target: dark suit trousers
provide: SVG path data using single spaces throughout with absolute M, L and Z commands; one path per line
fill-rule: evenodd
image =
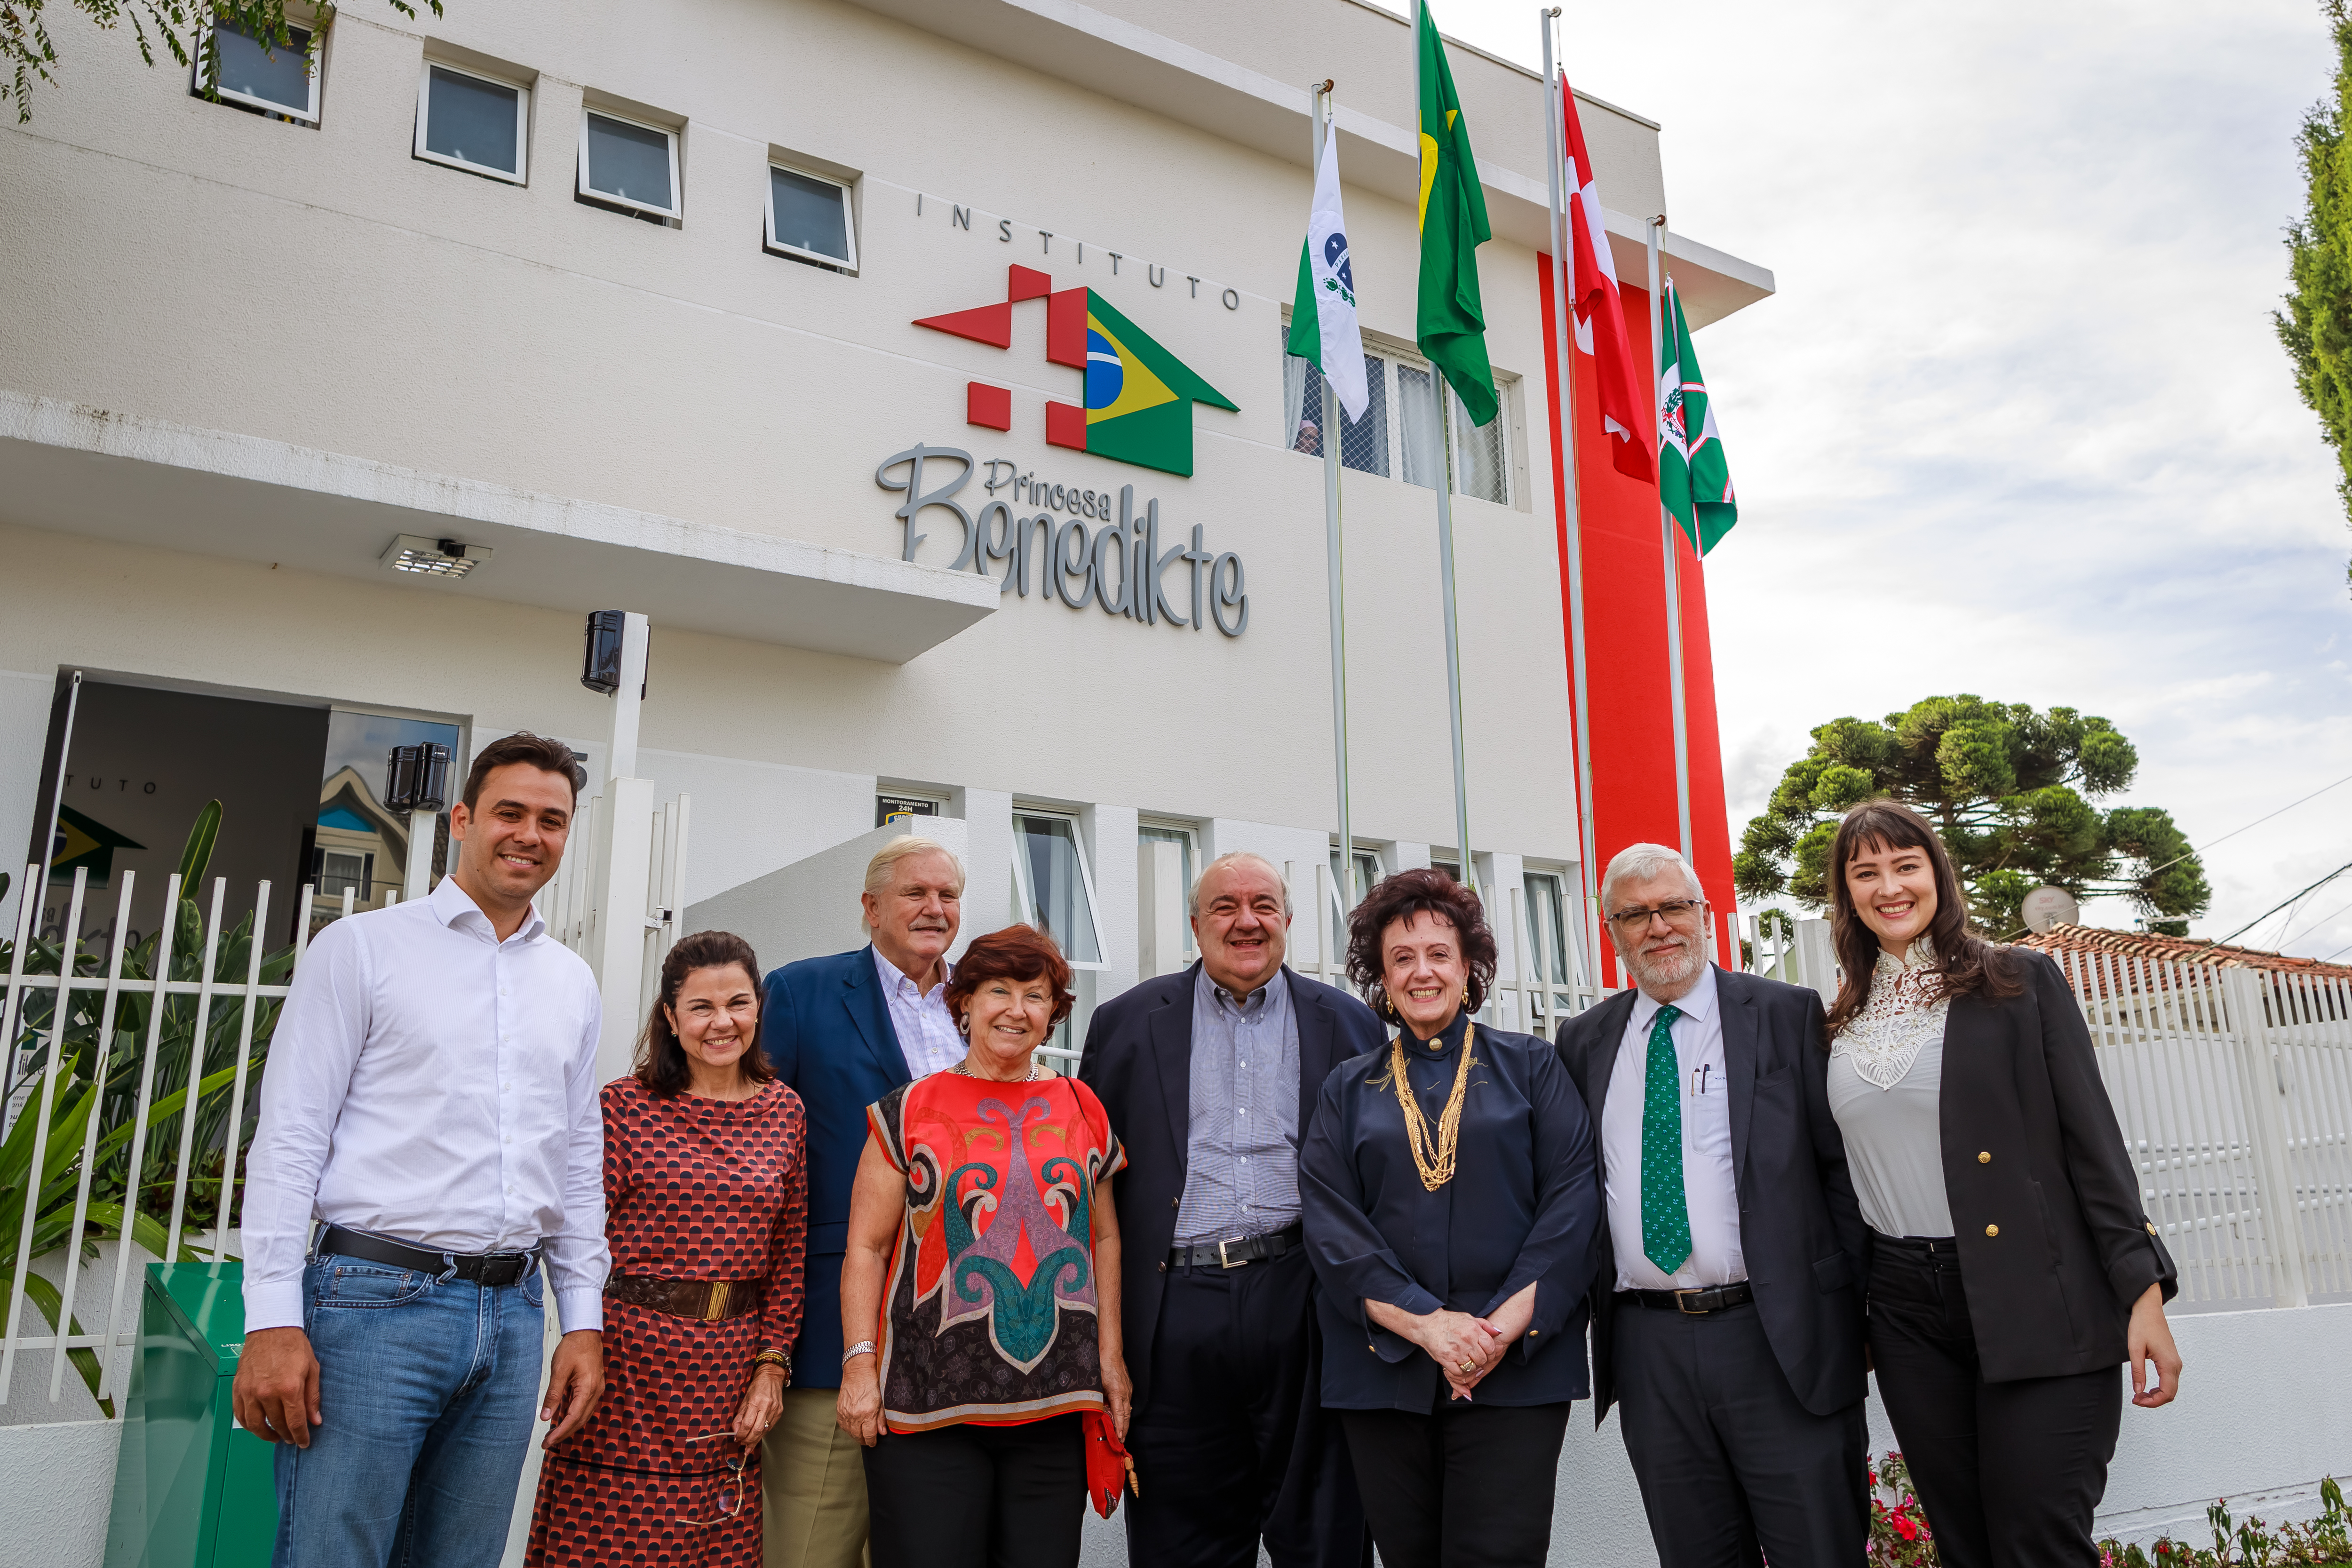
M 1131 1568 L 1255 1568 L 1261 1537 L 1276 1568 L 1369 1568 L 1370 1546 L 1342 1436 L 1334 1415 L 1320 1408 L 1319 1337 L 1314 1331 L 1310 1262 L 1304 1248 L 1234 1268 L 1170 1268 L 1154 1335 L 1150 1402 L 1134 1418 L 1126 1440 L 1141 1489 L 1124 1502 Z
M 1388 1409 L 1339 1411 L 1383 1568 L 1541 1568 L 1547 1560 L 1555 1501 L 1558 1463 L 1571 1405 L 1566 1402 L 1532 1406 L 1501 1406 L 1451 1399 L 1449 1387 L 1440 1381 L 1437 1406 L 1425 1415 Z
M 1869 1337 L 1879 1390 L 1946 1568 L 2036 1568 L 2097 1563 L 2092 1524 L 2118 1436 L 2124 1387 L 2117 1367 L 2063 1376 L 1988 1383 L 1981 1376 L 1957 1251 L 1935 1254 L 1882 1238 L 1872 1253 Z
M 1862 1401 L 1826 1416 L 1813 1415 L 1799 1402 L 1780 1366 L 1753 1304 L 1700 1316 L 1663 1311 L 1620 1300 L 1613 1315 L 1614 1376 L 1622 1429 L 1663 1568 L 1755 1568 L 1760 1551 L 1772 1563 L 1820 1568 L 1860 1568 L 1865 1560 L 1868 1523 L 1866 1422 Z

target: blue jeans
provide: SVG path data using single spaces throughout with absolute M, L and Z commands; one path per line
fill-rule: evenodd
M 281 1444 L 275 1456 L 279 1519 L 273 1568 L 496 1568 L 503 1554 L 536 1414 L 543 1331 L 541 1275 L 535 1270 L 518 1285 L 492 1288 L 330 1253 L 314 1257 L 305 1271 L 305 1326 L 320 1368 L 320 1424 L 307 1450 Z

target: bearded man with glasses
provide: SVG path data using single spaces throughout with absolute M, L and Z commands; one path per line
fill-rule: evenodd
M 1562 1024 L 1555 1043 L 1600 1131 L 1604 1205 L 1591 1316 L 1595 1420 L 1622 1402 L 1622 1428 L 1663 1568 L 1737 1568 L 1758 1561 L 1861 1568 L 1868 1532 L 1863 1288 L 1869 1242 L 1827 1097 L 1823 1003 L 1814 991 L 1714 966 L 1704 952 L 1708 906 L 1694 869 L 1674 848 L 1637 843 L 1612 859 L 1602 882 L 1602 908 L 1628 988 Z

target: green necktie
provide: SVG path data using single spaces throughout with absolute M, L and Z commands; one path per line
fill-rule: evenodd
M 1671 1005 L 1659 1007 L 1649 1032 L 1645 1071 L 1641 1173 L 1643 1253 L 1664 1273 L 1673 1277 L 1691 1255 L 1692 1242 L 1685 1189 L 1679 1065 L 1672 1036 L 1672 1024 L 1684 1015 Z

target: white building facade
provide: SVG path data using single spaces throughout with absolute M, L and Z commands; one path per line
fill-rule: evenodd
M 1138 844 L 1172 839 L 1184 867 L 1243 847 L 1293 867 L 1302 902 L 1336 847 L 1321 462 L 1296 449 L 1320 401 L 1280 349 L 1311 184 L 1307 83 L 1333 77 L 1376 408 L 1344 437 L 1355 841 L 1368 868 L 1457 863 L 1431 476 L 1444 471 L 1430 372 L 1415 353 L 1410 32 L 1400 16 L 1345 0 L 1292 6 L 904 0 L 589 7 L 458 3 L 441 19 L 346 5 L 317 44 L 317 70 L 225 37 L 223 103 L 103 34 L 70 37 L 72 74 L 1 153 L 0 550 L 0 845 L 96 844 L 158 886 L 202 802 L 225 800 L 219 872 L 381 898 L 401 847 L 372 848 L 351 785 L 380 778 L 385 742 L 438 738 L 457 752 L 524 726 L 571 739 L 601 777 L 613 703 L 579 684 L 583 615 L 629 609 L 653 626 L 637 773 L 695 803 L 686 896 L 698 903 L 872 830 L 891 808 L 964 818 L 973 869 L 965 932 L 1042 919 L 1086 965 L 1085 1006 L 1156 967 L 1138 897 Z M 1538 927 L 1572 876 L 1577 845 L 1538 248 L 1546 243 L 1542 87 L 1532 74 L 1458 46 L 1452 54 L 1497 233 L 1479 258 L 1504 414 L 1484 431 L 1455 414 L 1454 509 L 1473 860 L 1483 887 L 1533 895 Z M 1053 443 L 1048 404 L 1082 406 L 1088 373 L 1048 359 L 1048 312 L 1080 288 L 1234 406 L 1192 401 L 1189 475 Z M 1589 100 L 1582 113 L 1614 206 L 1664 210 L 1654 125 Z M 1685 246 L 1676 271 L 1711 315 L 1764 295 L 1769 273 Z M 915 323 L 996 305 L 1007 347 Z M 1638 257 L 1639 224 L 1612 213 L 1622 264 Z M 1538 961 L 1559 964 L 1566 930 L 1535 934 Z M 1056 298 L 1008 301 L 1022 268 Z M 1330 927 L 1312 921 L 1293 940 L 1312 959 Z

